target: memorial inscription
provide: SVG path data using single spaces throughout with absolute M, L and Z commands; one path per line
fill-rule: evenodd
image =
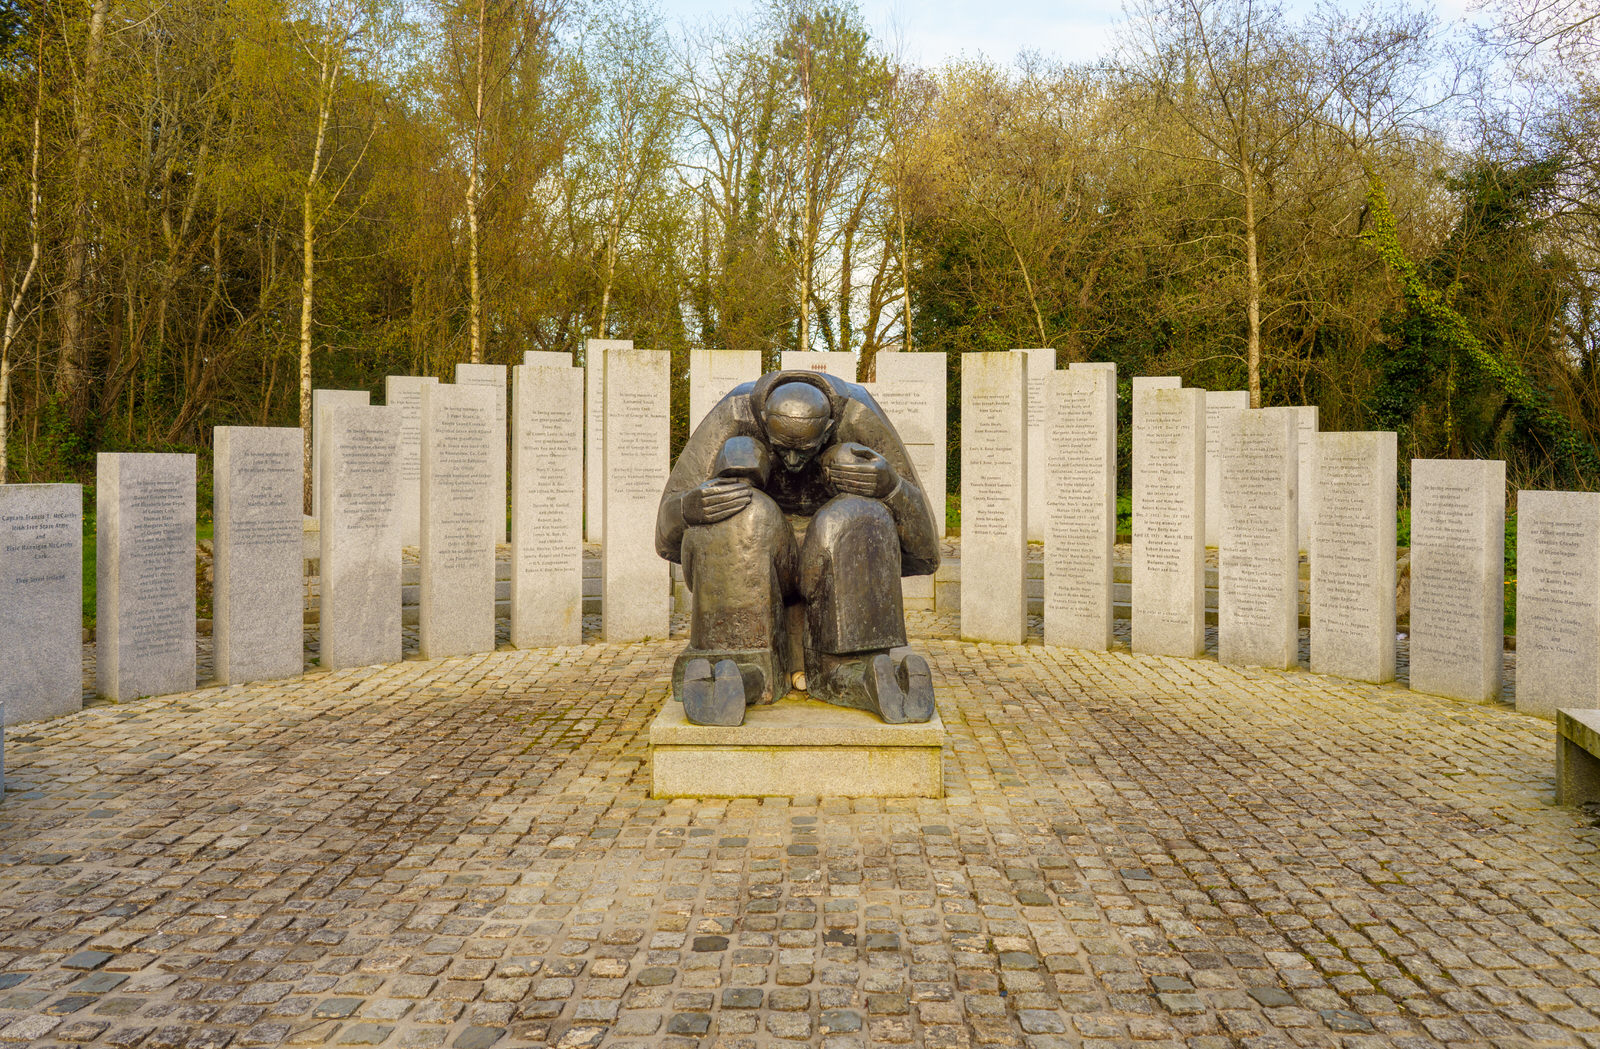
M 1204 495 L 1205 391 L 1140 384 L 1134 380 L 1133 488 L 1132 645 L 1134 652 L 1191 657 L 1204 652 Z
M 0 724 L 30 721 L 70 714 L 82 708 L 82 487 L 75 484 L 12 484 L 0 485 Z
M 424 658 L 438 658 L 493 650 L 495 629 L 495 542 L 503 515 L 492 480 L 496 426 L 493 390 L 480 386 L 426 386 L 422 396 L 422 488 L 421 585 L 419 627 L 420 650 Z
M 304 665 L 303 613 L 304 559 L 301 505 L 303 478 L 301 431 L 295 428 L 219 427 L 214 428 L 213 551 L 213 637 L 217 680 L 225 684 L 285 678 L 300 674 Z
M 1219 558 L 1218 661 L 1228 664 L 1290 668 L 1298 663 L 1298 552 L 1297 505 L 1298 462 L 1296 421 L 1289 409 L 1275 408 L 1220 412 L 1216 449 L 1222 507 Z
M 1600 708 L 1600 493 L 1580 492 L 1521 491 L 1518 495 L 1516 708 L 1522 712 L 1553 719 L 1558 708 Z
M 1502 682 L 1504 531 L 1504 462 L 1475 460 L 1414 460 L 1412 470 L 1412 574 L 1410 652 L 1411 688 L 1470 701 L 1498 698 Z
M 520 647 L 575 645 L 582 641 L 582 581 L 583 376 L 581 368 L 523 368 L 514 372 L 513 518 L 512 535 L 513 559 L 511 610 L 511 643 Z
M 1107 369 L 1071 369 L 1052 373 L 1045 411 L 1047 415 L 1048 524 L 1045 542 L 1044 643 L 1093 650 L 1108 650 L 1113 640 L 1113 560 L 1116 496 L 1116 379 L 1114 366 Z
M 1315 511 L 1312 532 L 1310 611 L 1311 615 L 1310 659 L 1312 671 L 1377 683 L 1393 681 L 1396 669 L 1395 604 L 1396 568 L 1396 434 L 1390 432 L 1316 433 Z

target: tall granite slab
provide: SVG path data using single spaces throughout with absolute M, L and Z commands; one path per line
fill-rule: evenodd
M 301 433 L 297 428 L 219 426 L 213 430 L 213 643 L 216 679 L 224 684 L 298 677 L 304 666 L 304 560 L 302 514 L 303 470 Z
M 1517 495 L 1516 710 L 1553 719 L 1558 708 L 1600 708 L 1600 492 L 1522 491 Z
M 1222 511 L 1218 580 L 1218 659 L 1224 664 L 1289 668 L 1298 664 L 1298 427 L 1292 411 L 1280 408 L 1220 412 L 1216 462 L 1221 474 L 1219 489 Z
M 946 533 L 948 427 L 947 422 L 947 359 L 944 353 L 898 352 L 877 357 L 877 378 L 872 391 L 906 446 L 921 487 L 937 520 L 938 533 L 942 539 Z
M 532 367 L 549 367 L 568 368 L 574 366 L 572 354 L 566 351 L 524 351 L 522 365 Z
M 324 670 L 398 662 L 402 659 L 401 610 L 401 470 L 403 423 L 400 411 L 386 407 L 347 407 L 330 409 L 324 416 L 329 437 L 323 446 L 323 500 L 320 510 L 320 663 Z
M 602 556 L 602 635 L 606 642 L 627 642 L 668 637 L 670 594 L 669 564 L 657 555 L 654 544 L 656 512 L 670 469 L 669 424 L 669 353 L 634 349 L 606 351 L 604 504 L 606 509 Z
M 507 369 L 505 365 L 493 365 L 457 363 L 455 373 L 456 385 L 481 385 L 495 390 L 495 423 L 498 439 L 492 443 L 491 479 L 490 486 L 498 488 L 499 522 L 495 540 L 499 544 L 507 541 L 507 446 L 508 406 Z
M 1114 622 L 1113 553 L 1116 534 L 1116 366 L 1102 368 L 1072 368 L 1051 373 L 1046 404 L 1048 518 L 1044 554 L 1044 643 L 1098 651 L 1110 649 Z
M 1413 690 L 1468 700 L 1499 698 L 1502 682 L 1505 471 L 1502 461 L 1466 460 L 1412 460 L 1410 654 L 1410 685 Z
M 1133 395 L 1132 536 L 1132 650 L 1139 653 L 1196 658 L 1204 652 L 1205 391 L 1139 383 L 1136 377 Z
M 1220 486 L 1221 472 L 1218 462 L 1217 454 L 1222 416 L 1224 412 L 1249 408 L 1249 391 L 1206 391 L 1206 513 L 1205 522 L 1207 547 L 1219 547 L 1221 538 L 1222 504 Z
M 834 352 L 785 350 L 780 353 L 780 367 L 784 370 L 795 370 L 823 372 L 853 383 L 857 381 L 857 362 L 854 353 L 840 351 Z
M 495 545 L 506 513 L 493 480 L 495 445 L 499 445 L 494 390 L 479 385 L 433 385 L 422 388 L 422 527 L 420 553 L 419 641 L 421 657 L 432 659 L 494 650 L 495 644 Z
M 1047 459 L 1048 441 L 1046 421 L 1051 377 L 1056 371 L 1056 349 L 1047 347 L 1015 350 L 1028 358 L 1028 415 L 1029 423 L 1028 446 L 1029 451 L 1028 474 L 1028 538 L 1030 542 L 1044 542 L 1048 523 Z
M 605 370 L 609 352 L 615 350 L 632 350 L 632 340 L 588 339 L 585 344 L 584 360 L 585 372 L 585 499 L 584 532 L 586 542 L 597 543 L 602 541 L 604 520 L 605 461 L 604 457 L 605 417 Z
M 324 409 L 331 406 L 365 406 L 370 404 L 370 392 L 363 390 L 336 390 L 314 389 L 312 393 L 312 428 L 313 442 L 311 467 L 312 477 L 312 499 L 309 516 L 317 517 L 321 501 L 320 461 L 321 455 L 321 414 Z
M 710 350 L 698 349 L 690 351 L 690 402 L 688 426 L 691 433 L 718 402 L 738 385 L 758 379 L 761 374 L 761 353 L 757 350 Z
M 402 545 L 408 547 L 419 546 L 421 531 L 421 394 L 424 386 L 438 384 L 436 377 L 388 376 L 386 380 L 386 406 L 397 410 L 401 428 L 401 442 L 399 448 L 399 509 Z
M 80 484 L 4 484 L 0 486 L 0 725 L 55 717 L 79 711 L 82 704 L 82 548 L 83 496 Z
M 1394 432 L 1316 433 L 1316 459 L 1314 515 L 1310 564 L 1310 666 L 1312 671 L 1379 684 L 1394 680 L 1396 668 L 1396 504 L 1397 438 Z
M 1026 637 L 1027 486 L 1028 450 L 1027 355 L 1011 352 L 972 352 L 963 354 L 961 382 L 962 442 L 962 584 L 960 598 L 960 635 L 967 640 L 1020 644 Z
M 570 366 L 562 368 L 522 366 L 514 370 L 513 410 L 512 489 L 511 643 L 521 648 L 581 644 L 582 638 L 583 536 L 583 369 Z
M 195 640 L 196 632 L 196 456 L 178 453 L 99 453 L 97 460 L 97 690 L 113 701 L 188 691 L 196 686 Z
M 1311 548 L 1311 533 L 1315 512 L 1316 487 L 1314 481 L 1316 474 L 1315 459 L 1318 447 L 1316 436 L 1319 432 L 1319 408 L 1315 406 L 1298 406 L 1293 408 L 1297 420 L 1299 440 L 1299 469 L 1300 489 L 1304 494 L 1298 540 L 1300 550 L 1309 552 Z

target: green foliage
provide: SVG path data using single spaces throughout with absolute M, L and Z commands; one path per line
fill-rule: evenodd
M 1371 177 L 1369 195 L 1372 223 L 1363 236 L 1399 280 L 1405 310 L 1384 319 L 1391 351 L 1382 362 L 1384 381 L 1375 392 L 1373 410 L 1380 423 L 1404 431 L 1415 429 L 1418 415 L 1435 403 L 1444 411 L 1444 453 L 1487 450 L 1494 435 L 1482 418 L 1508 415 L 1514 429 L 1513 440 L 1532 442 L 1579 483 L 1600 481 L 1600 454 L 1553 405 L 1546 391 L 1534 387 L 1517 361 L 1486 346 L 1454 304 L 1463 286 L 1457 279 L 1442 290 L 1433 287 L 1399 244 L 1395 219 L 1381 178 Z M 1553 175 L 1547 168 L 1535 167 L 1513 180 L 1489 179 L 1483 171 L 1457 182 L 1456 187 L 1472 193 L 1476 215 L 1489 229 L 1503 233 L 1526 220 L 1529 195 Z M 1489 392 L 1487 382 L 1506 400 L 1503 409 L 1490 413 L 1479 406 L 1479 426 L 1468 430 L 1461 423 L 1470 417 L 1462 409 Z M 1425 396 L 1442 375 L 1445 389 L 1437 400 Z M 1454 236 L 1458 241 L 1470 235 L 1459 228 Z M 1503 249 L 1507 238 L 1501 235 L 1495 242 Z

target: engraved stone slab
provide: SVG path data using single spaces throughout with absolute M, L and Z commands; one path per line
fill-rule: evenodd
M 1113 624 L 1113 555 L 1116 527 L 1116 376 L 1114 364 L 1103 368 L 1072 368 L 1051 373 L 1047 412 L 1049 517 L 1044 550 L 1044 638 L 1046 644 L 1101 651 L 1111 647 Z
M 1249 408 L 1249 391 L 1206 391 L 1206 545 L 1213 548 L 1220 545 L 1221 535 L 1222 505 L 1220 487 L 1221 471 L 1218 465 L 1217 452 L 1222 414 L 1227 411 Z
M 1011 352 L 973 352 L 962 354 L 962 584 L 960 598 L 960 632 L 963 639 L 1021 645 L 1026 636 L 1027 484 L 1027 355 Z
M 1205 391 L 1142 383 L 1135 377 L 1133 397 L 1132 540 L 1132 648 L 1135 653 L 1195 657 L 1204 653 L 1204 611 Z
M 823 372 L 853 383 L 857 377 L 857 362 L 854 354 L 849 352 L 833 352 L 785 350 L 780 353 L 780 367 L 784 370 L 795 370 Z
M 602 634 L 607 643 L 667 638 L 669 630 L 670 565 L 656 554 L 654 540 L 656 511 L 670 470 L 669 423 L 669 354 L 665 351 L 611 349 L 606 352 L 604 505 L 606 510 L 602 557 Z
M 1134 376 L 1131 381 L 1132 391 L 1135 396 L 1142 390 L 1161 389 L 1177 389 L 1182 387 L 1181 376 Z
M 320 536 L 321 594 L 321 666 L 326 669 L 399 662 L 402 657 L 401 618 L 401 449 L 403 424 L 400 412 L 389 407 L 349 407 L 328 409 L 324 417 L 329 439 L 323 445 L 324 484 Z
M 508 412 L 507 368 L 503 365 L 457 363 L 455 373 L 455 382 L 459 385 L 482 385 L 495 390 L 495 423 L 498 439 L 492 443 L 491 486 L 498 488 L 499 520 L 495 541 L 499 543 L 507 542 L 507 434 Z
M 1502 684 L 1505 472 L 1503 461 L 1465 460 L 1416 460 L 1412 461 L 1410 687 L 1415 690 L 1468 700 L 1498 699 Z
M 187 453 L 98 453 L 97 468 L 97 691 L 115 700 L 188 691 L 195 687 L 196 567 L 196 456 Z
M 304 603 L 302 494 L 303 476 L 301 431 L 295 428 L 221 427 L 214 428 L 213 547 L 213 632 L 216 678 L 223 685 L 298 676 L 304 667 L 303 611 Z
M 422 516 L 419 627 L 420 655 L 428 659 L 490 651 L 495 648 L 495 543 L 505 512 L 492 476 L 497 433 L 494 390 L 482 386 L 433 384 L 422 388 Z
M 758 379 L 761 374 L 761 353 L 757 350 L 710 350 L 698 349 L 690 351 L 690 406 L 687 426 L 691 433 L 718 402 L 738 385 Z
M 320 480 L 321 414 L 324 408 L 334 405 L 347 406 L 365 406 L 370 404 L 370 392 L 363 390 L 335 390 L 313 389 L 312 394 L 312 417 L 313 443 L 311 468 L 312 474 L 312 501 L 309 515 L 315 517 L 319 513 L 321 484 Z
M 1221 412 L 1216 461 L 1221 473 L 1219 492 L 1223 507 L 1219 554 L 1218 659 L 1224 664 L 1291 668 L 1298 663 L 1298 562 L 1297 491 L 1299 462 L 1296 418 L 1287 408 Z
M 1393 432 L 1317 433 L 1315 520 L 1312 524 L 1310 670 L 1378 684 L 1394 680 L 1396 667 L 1395 594 L 1397 436 Z
M 938 533 L 942 538 L 946 534 L 947 476 L 947 359 L 944 353 L 902 352 L 877 358 L 877 380 L 871 392 L 891 421 L 906 447 L 921 487 L 936 518 Z
M 602 542 L 604 520 L 605 461 L 604 457 L 605 413 L 605 368 L 609 350 L 633 349 L 632 340 L 614 340 L 588 339 L 585 345 L 585 403 L 586 407 L 585 444 L 585 542 Z
M 1517 498 L 1518 520 L 1516 630 L 1517 649 L 1516 710 L 1552 719 L 1557 708 L 1600 708 L 1600 492 L 1520 491 Z
M 1028 541 L 1044 543 L 1048 524 L 1048 471 L 1046 465 L 1048 446 L 1046 421 L 1050 379 L 1057 369 L 1055 348 L 1022 348 L 1016 351 L 1028 358 L 1028 415 L 1029 423 L 1028 446 L 1029 451 L 1028 474 Z
M 399 468 L 399 507 L 402 546 L 419 546 L 421 530 L 421 391 L 423 386 L 438 383 L 435 377 L 389 376 L 386 380 L 386 406 L 397 409 L 401 428 Z
M 82 554 L 83 494 L 78 484 L 0 484 L 0 725 L 62 716 L 82 709 Z
M 1311 531 L 1315 513 L 1316 490 L 1314 481 L 1316 474 L 1315 459 L 1318 447 L 1316 436 L 1319 432 L 1319 408 L 1315 406 L 1298 406 L 1293 409 L 1296 415 L 1299 437 L 1299 484 L 1302 495 L 1298 541 L 1300 549 L 1309 552 L 1311 545 Z
M 523 367 L 514 370 L 513 437 L 511 643 L 522 648 L 581 644 L 582 635 L 583 548 L 582 544 L 583 478 L 583 370 L 571 367 Z

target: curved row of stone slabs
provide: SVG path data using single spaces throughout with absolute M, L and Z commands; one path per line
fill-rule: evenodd
M 422 654 L 435 658 L 494 647 L 494 547 L 504 530 L 495 441 L 509 412 L 513 643 L 527 647 L 581 642 L 586 374 L 560 354 L 515 368 L 510 399 L 491 372 L 463 373 L 456 384 L 392 376 L 384 408 L 318 393 L 315 487 L 320 520 L 322 660 L 330 668 L 400 659 L 401 553 L 413 523 L 420 552 Z M 1133 650 L 1190 657 L 1203 652 L 1206 520 L 1219 531 L 1218 657 L 1227 662 L 1287 666 L 1295 662 L 1300 534 L 1311 541 L 1311 668 L 1363 680 L 1393 679 L 1395 435 L 1318 433 L 1303 409 L 1238 409 L 1237 395 L 1182 388 L 1174 377 L 1133 380 Z M 976 640 L 1020 642 L 1025 632 L 1030 463 L 1043 463 L 1046 643 L 1106 648 L 1114 610 L 1116 372 L 1111 364 L 1079 364 L 1029 380 L 1029 369 L 1053 350 L 964 355 L 962 635 Z M 99 459 L 98 689 L 114 699 L 194 688 L 194 456 L 108 452 Z M 216 674 L 224 682 L 291 676 L 301 671 L 303 454 L 299 429 L 220 427 L 215 432 Z M 1504 476 L 1500 462 L 1418 460 L 1413 463 L 1412 687 L 1475 700 L 1499 695 Z M 0 486 L 0 693 L 12 723 L 68 712 L 80 704 L 78 635 L 81 491 L 73 485 Z M 667 470 L 667 354 L 606 346 L 601 419 L 612 436 L 601 477 L 609 506 L 602 580 L 605 640 L 626 641 L 667 635 L 668 567 L 653 553 L 653 510 Z M 1556 706 L 1598 706 L 1595 664 L 1600 495 L 1523 492 L 1519 705 L 1549 716 Z M 943 357 L 914 354 L 927 384 Z M 941 392 L 899 402 L 943 406 Z

